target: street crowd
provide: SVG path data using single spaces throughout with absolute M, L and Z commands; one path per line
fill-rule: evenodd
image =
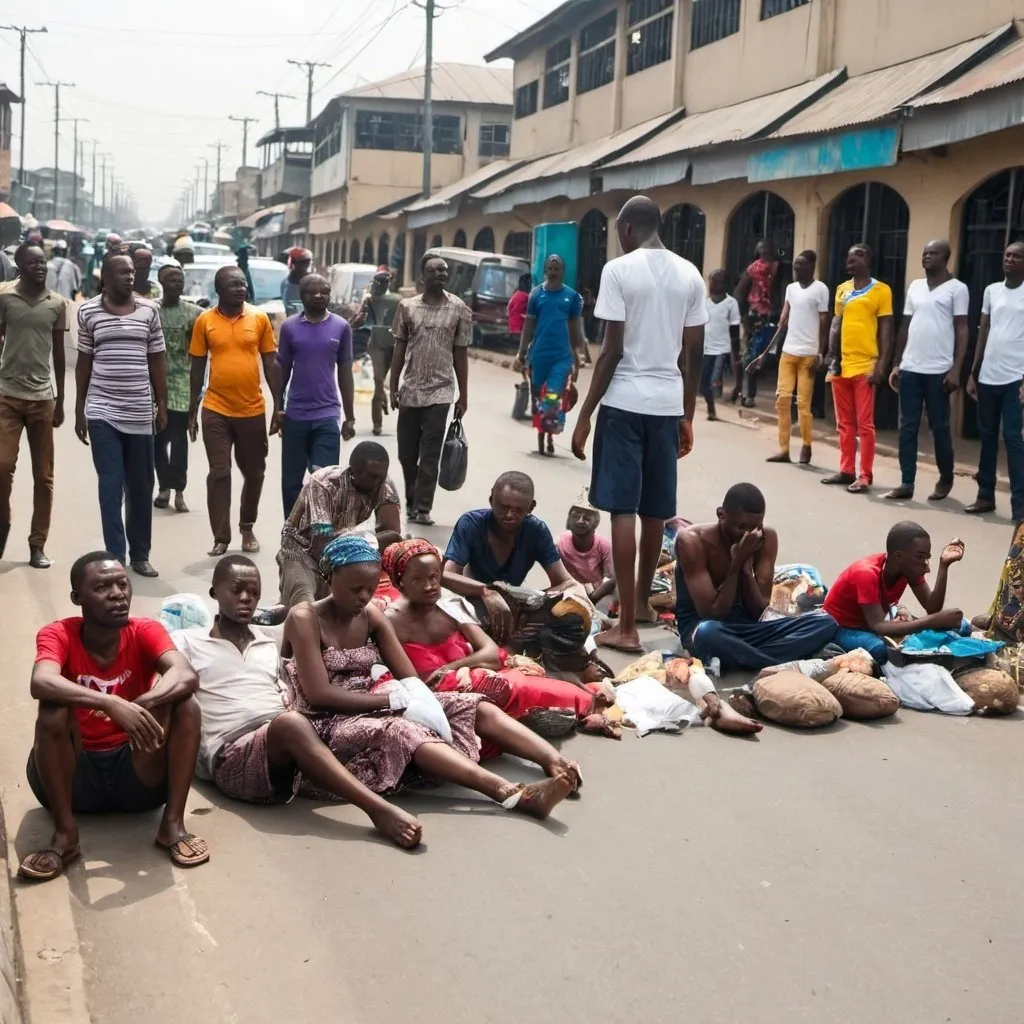
M 100 294 L 79 306 L 74 431 L 95 462 L 104 547 L 76 559 L 69 576 L 78 614 L 42 627 L 30 687 L 39 709 L 27 771 L 31 788 L 55 821 L 50 845 L 25 857 L 18 872 L 30 881 L 56 878 L 81 852 L 76 814 L 164 808 L 155 839 L 182 868 L 207 862 L 210 846 L 185 828 L 185 803 L 196 772 L 234 799 L 267 804 L 302 795 L 350 801 L 400 847 L 419 843 L 422 825 L 385 798 L 412 784 L 441 780 L 471 788 L 509 809 L 542 818 L 583 787 L 582 767 L 549 742 L 576 729 L 613 737 L 620 734 L 602 649 L 642 654 L 641 630 L 661 618 L 656 580 L 670 564 L 673 622 L 693 664 L 683 688 L 709 725 L 724 733 L 757 733 L 762 724 L 719 697 L 706 666 L 754 671 L 814 657 L 824 650 L 863 651 L 877 669 L 907 636 L 987 631 L 1017 644 L 1024 576 L 1023 538 L 1015 535 L 991 611 L 973 624 L 945 603 L 949 570 L 966 555 L 959 539 L 944 545 L 930 585 L 931 538 L 917 523 L 895 523 L 880 553 L 868 554 L 839 574 L 818 608 L 771 616 L 778 541 L 758 486 L 743 481 L 728 489 L 714 523 L 692 525 L 677 518 L 677 462 L 691 452 L 698 394 L 715 416 L 716 382 L 731 359 L 741 394 L 767 352 L 781 346 L 778 400 L 781 450 L 770 461 L 789 462 L 790 402 L 797 391 L 803 462 L 810 462 L 809 389 L 820 365 L 827 367 L 839 420 L 841 471 L 824 480 L 860 493 L 872 484 L 873 388 L 888 380 L 900 391 L 903 483 L 891 497 L 912 495 L 921 409 L 948 443 L 948 405 L 966 350 L 966 289 L 948 273 L 949 245 L 930 242 L 924 253 L 925 278 L 911 285 L 894 360 L 891 290 L 871 276 L 868 246 L 853 246 L 830 319 L 827 288 L 815 279 L 815 253 L 799 254 L 778 329 L 762 330 L 778 260 L 765 245 L 731 297 L 718 270 L 705 285 L 697 268 L 661 245 L 658 206 L 640 195 L 624 204 L 616 224 L 622 255 L 605 265 L 594 314 L 605 328 L 586 396 L 579 396 L 583 300 L 564 283 L 564 262 L 551 253 L 542 283 L 513 300 L 523 321 L 517 368 L 529 376 L 539 453 L 546 456 L 574 404 L 573 455 L 592 461 L 591 486 L 577 497 L 557 538 L 535 513 L 534 481 L 519 471 L 498 475 L 486 505 L 460 516 L 443 553 L 427 540 L 404 535 L 402 501 L 383 445 L 362 440 L 341 465 L 341 440 L 354 436 L 352 324 L 329 310 L 330 285 L 296 257 L 290 282 L 302 307 L 275 335 L 267 315 L 248 304 L 244 268 L 225 265 L 216 273 L 217 304 L 205 311 L 184 302 L 181 265 L 162 265 L 154 301 L 146 260 L 112 248 L 102 260 Z M 448 422 L 468 413 L 470 310 L 446 289 L 447 264 L 429 251 L 421 262 L 421 294 L 399 299 L 383 267 L 353 323 L 371 326 L 374 435 L 395 409 L 406 525 L 429 527 Z M 64 420 L 64 345 L 68 303 L 48 286 L 45 253 L 28 243 L 15 254 L 20 278 L 0 295 L 0 556 L 10 533 L 10 489 L 22 430 L 28 434 L 35 485 L 29 564 L 44 570 L 53 491 L 53 432 Z M 1024 518 L 1021 412 L 1024 357 L 1024 243 L 1013 243 L 1004 254 L 1005 279 L 985 293 L 981 334 L 968 388 L 978 398 L 984 443 L 974 513 L 994 508 L 995 436 L 985 425 L 1002 416 L 1017 522 Z M 131 614 L 131 573 L 152 578 L 152 507 L 187 511 L 188 448 L 201 434 L 209 462 L 206 489 L 216 617 L 204 622 L 201 601 L 167 627 Z M 277 555 L 279 600 L 264 603 L 256 537 L 270 433 L 282 435 L 282 526 Z M 512 784 L 482 764 L 504 751 L 538 765 L 543 780 Z M 952 486 L 952 450 L 936 437 L 940 499 Z M 232 458 L 243 477 L 233 554 Z M 740 301 L 748 307 L 746 367 L 739 358 Z M 899 607 L 908 588 L 926 612 L 915 620 Z M 544 592 L 522 586 L 537 565 L 547 574 Z M 602 512 L 610 517 L 610 543 L 598 535 Z M 272 400 L 268 427 L 264 380 Z

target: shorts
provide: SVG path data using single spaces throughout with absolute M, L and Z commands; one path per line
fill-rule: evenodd
M 649 415 L 602 405 L 599 411 L 594 437 L 592 478 L 589 499 L 594 506 L 613 515 L 637 514 L 645 518 L 666 520 L 675 517 L 680 416 Z
M 72 788 L 72 811 L 76 813 L 141 813 L 161 807 L 167 802 L 167 779 L 155 787 L 149 787 L 139 780 L 134 770 L 130 744 L 125 744 L 112 750 L 104 751 L 80 750 Z M 32 751 L 29 755 L 26 770 L 28 782 L 39 803 L 48 810 L 50 806 Z
M 269 729 L 272 722 L 268 722 L 226 743 L 216 755 L 213 770 L 213 782 L 224 794 L 235 799 L 253 803 L 287 803 L 295 796 L 301 780 L 300 773 L 293 767 L 271 769 L 267 750 Z

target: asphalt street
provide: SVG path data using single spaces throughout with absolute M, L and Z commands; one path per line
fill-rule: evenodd
M 755 740 L 731 739 L 704 729 L 638 739 L 571 738 L 565 745 L 584 767 L 583 797 L 563 804 L 546 825 L 520 818 L 463 791 L 447 788 L 397 798 L 424 823 L 424 845 L 410 855 L 376 838 L 355 808 L 298 802 L 274 809 L 237 804 L 198 782 L 186 824 L 211 843 L 212 861 L 191 872 L 174 869 L 153 844 L 157 815 L 82 821 L 83 860 L 57 882 L 31 889 L 15 883 L 29 1004 L 35 1022 L 266 1022 L 419 1020 L 421 1024 L 542 1021 L 859 1022 L 1019 1022 L 1019 983 L 1012 967 L 1024 943 L 1024 883 L 1016 864 L 1024 839 L 1018 779 L 1021 720 L 948 719 L 903 711 L 891 720 L 804 733 L 770 726 Z M 966 541 L 966 559 L 952 570 L 949 598 L 971 616 L 987 607 L 1011 534 L 1008 519 L 968 519 L 959 509 L 975 496 L 967 480 L 940 509 L 921 500 L 895 510 L 880 494 L 899 480 L 896 464 L 880 459 L 875 494 L 859 498 L 817 483 L 838 464 L 834 448 L 817 449 L 815 468 L 764 465 L 775 446 L 773 429 L 698 421 L 695 452 L 680 465 L 679 513 L 694 521 L 709 520 L 729 484 L 749 479 L 763 488 L 783 561 L 811 561 L 830 579 L 853 559 L 881 549 L 891 523 L 913 517 L 930 529 L 936 549 L 955 535 Z M 59 431 L 51 571 L 26 566 L 31 480 L 26 448 L 15 481 L 15 522 L 0 576 L 5 662 L 0 771 L 13 862 L 49 837 L 49 824 L 23 780 L 35 712 L 27 687 L 37 628 L 72 612 L 66 571 L 77 554 L 102 545 L 93 466 L 69 422 Z M 529 472 L 537 483 L 538 513 L 557 531 L 590 468 L 572 458 L 565 433 L 555 460 L 536 456 L 530 427 L 510 420 L 515 376 L 495 366 L 473 361 L 470 376 L 470 476 L 462 492 L 439 492 L 431 538 L 442 544 L 461 510 L 485 505 L 493 477 L 508 468 Z M 134 613 L 154 615 L 166 594 L 207 591 L 212 563 L 204 497 L 205 459 L 201 443 L 193 447 L 188 515 L 156 513 L 152 560 L 161 578 L 136 581 Z M 281 524 L 280 442 L 274 438 L 259 524 L 266 596 L 276 597 L 275 541 Z M 524 781 L 535 773 L 510 758 L 496 768 Z M 359 404 L 357 440 L 369 435 L 369 406 Z M 936 475 L 925 469 L 917 491 L 927 495 Z M 649 645 L 671 644 L 669 633 L 648 633 Z M 395 452 L 393 416 L 382 440 Z

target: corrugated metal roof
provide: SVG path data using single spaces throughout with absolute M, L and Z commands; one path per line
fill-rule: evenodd
M 517 59 L 543 42 L 546 46 L 551 43 L 550 32 L 564 30 L 567 26 L 567 22 L 574 22 L 595 10 L 607 0 L 566 0 L 562 4 L 483 57 L 488 62 L 505 58 Z
M 1011 22 L 986 35 L 913 60 L 850 78 L 805 110 L 795 116 L 773 134 L 773 138 L 786 138 L 799 135 L 824 133 L 883 119 L 893 114 L 912 99 L 940 82 L 1012 30 Z
M 951 83 L 912 101 L 909 105 L 914 108 L 920 108 L 953 102 L 1024 80 L 1024 39 L 1019 39 L 1009 46 Z
M 259 210 L 238 222 L 237 227 L 242 228 L 253 228 L 257 226 L 261 220 L 276 215 L 284 213 L 288 204 L 282 203 Z
M 454 63 L 434 64 L 432 75 L 432 97 L 433 101 L 479 105 L 513 105 L 513 73 L 511 69 L 505 69 Z M 343 99 L 357 99 L 422 100 L 424 88 L 425 68 L 417 68 L 386 79 L 350 90 L 341 95 Z
M 410 213 L 442 206 L 508 171 L 520 166 L 523 162 L 523 158 L 496 160 L 479 168 L 471 174 L 433 193 L 428 197 L 411 204 L 406 211 Z
M 611 168 L 651 161 L 724 143 L 737 142 L 754 137 L 777 123 L 791 111 L 840 82 L 846 73 L 839 69 L 811 81 L 776 93 L 742 102 L 735 105 L 694 114 L 661 132 L 645 143 L 604 166 Z

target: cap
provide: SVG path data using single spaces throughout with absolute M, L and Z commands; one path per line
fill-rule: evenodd
M 56 251 L 64 251 L 68 249 L 68 244 L 64 239 L 59 239 L 54 242 L 53 249 Z
M 581 509 L 588 512 L 599 512 L 589 501 L 589 488 L 584 486 L 579 491 L 571 507 Z

